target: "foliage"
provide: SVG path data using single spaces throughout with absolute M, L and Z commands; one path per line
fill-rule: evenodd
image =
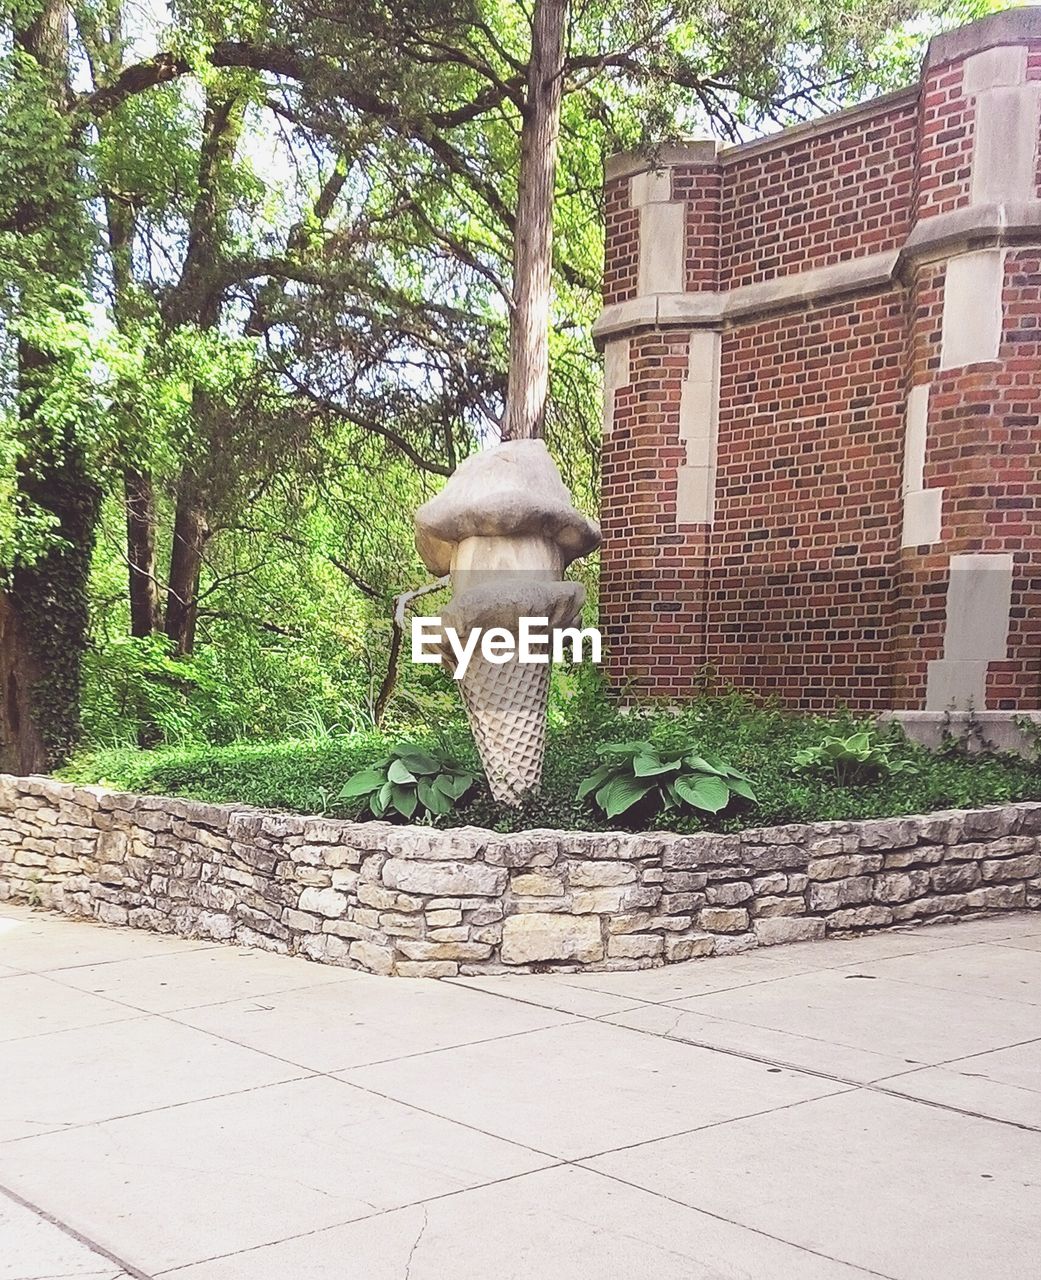
M 697 750 L 666 751 L 646 741 L 607 745 L 600 751 L 607 759 L 579 787 L 576 798 L 580 800 L 591 797 L 594 805 L 610 821 L 639 805 L 643 814 L 691 810 L 717 814 L 726 809 L 735 796 L 754 802 L 755 796 L 748 778 L 710 752 L 702 754 Z
M 57 684 L 55 752 L 74 736 L 84 616 L 89 616 L 85 714 L 89 742 L 132 743 L 143 732 L 172 744 L 291 734 L 311 723 L 351 729 L 369 725 L 385 664 L 392 597 L 422 581 L 407 515 L 471 450 L 496 438 L 505 382 L 518 139 L 531 28 L 526 6 L 494 0 L 358 0 L 348 5 L 185 0 L 160 14 L 122 0 L 84 0 L 67 8 L 68 74 L 47 75 L 11 37 L 40 4 L 6 6 L 0 60 L 0 569 L 38 561 L 44 576 L 24 584 L 34 627 L 47 627 L 46 600 L 69 597 L 71 610 L 37 654 Z M 706 7 L 688 0 L 598 1 L 571 5 L 557 203 L 549 442 L 582 506 L 596 509 L 600 365 L 590 337 L 600 288 L 602 159 L 609 152 L 704 129 L 733 140 L 905 82 L 931 31 L 993 8 L 993 0 L 727 0 Z M 129 628 L 125 479 L 134 471 L 147 479 L 156 500 L 144 517 L 156 549 L 148 572 L 163 608 L 187 600 L 199 614 L 183 635 L 184 682 L 165 684 L 143 649 L 119 649 Z M 65 458 L 79 471 L 76 517 L 63 520 L 50 492 L 32 493 L 23 476 Z M 402 725 L 418 706 L 421 732 L 446 689 L 428 672 L 406 672 L 389 717 Z M 199 562 L 174 581 L 174 523 L 187 513 L 197 518 Z M 48 355 L 33 406 L 20 397 L 19 339 Z M 80 579 L 94 557 L 88 600 Z M 120 696 L 105 686 L 115 668 Z
M 909 760 L 893 758 L 899 743 L 891 739 L 882 741 L 869 731 L 862 731 L 845 737 L 830 735 L 817 745 L 804 748 L 796 753 L 793 762 L 795 769 L 830 773 L 842 786 L 852 786 L 879 776 L 914 771 L 915 767 Z
M 341 801 L 364 801 L 359 814 L 367 812 L 376 818 L 397 816 L 405 820 L 425 816 L 429 819 L 447 817 L 472 792 L 478 780 L 478 775 L 442 752 L 408 743 L 396 744 L 389 754 L 353 775 L 344 785 L 337 798 Z
M 682 831 L 737 830 L 745 826 L 880 817 L 1041 798 L 1041 765 L 1015 756 L 929 753 L 892 729 L 892 759 L 916 768 L 848 787 L 827 774 L 793 771 L 791 761 L 800 750 L 817 745 L 825 735 L 847 737 L 869 726 L 846 714 L 827 718 L 795 715 L 737 694 L 702 698 L 676 711 L 641 704 L 624 713 L 585 678 L 569 688 L 558 689 L 549 731 L 543 791 L 515 810 L 498 806 L 482 788 L 438 825 L 475 825 L 505 831 L 535 828 L 602 830 L 604 818 L 576 795 L 581 782 L 600 764 L 603 743 L 625 739 L 647 740 L 661 753 L 682 752 L 695 740 L 703 752 L 723 756 L 755 781 L 756 809 L 709 813 L 690 810 L 660 811 L 645 822 L 636 811 L 621 815 L 620 824 Z M 352 817 L 355 807 L 336 799 L 345 778 L 389 751 L 397 738 L 372 732 L 274 744 L 140 751 L 102 751 L 77 758 L 65 773 L 70 780 L 97 782 L 148 793 L 187 795 L 208 800 Z M 459 719 L 440 723 L 441 739 L 429 732 L 424 748 L 436 741 L 472 772 L 480 770 L 466 725 Z

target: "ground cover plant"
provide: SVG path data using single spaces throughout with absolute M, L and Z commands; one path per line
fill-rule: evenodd
M 1001 753 L 969 755 L 953 746 L 935 754 L 910 743 L 896 726 L 875 727 L 844 713 L 826 717 L 798 715 L 735 693 L 703 697 L 679 709 L 642 705 L 624 711 L 590 680 L 555 696 L 551 714 L 543 790 L 515 810 L 494 803 L 481 779 L 449 813 L 421 818 L 440 826 L 477 825 L 505 831 L 539 828 L 604 829 L 732 830 L 783 823 L 888 816 L 1041 798 L 1041 765 Z M 274 743 L 149 751 L 111 750 L 78 756 L 62 775 L 72 781 L 97 782 L 129 790 L 354 818 L 360 808 L 357 797 L 340 798 L 346 782 L 359 771 L 371 769 L 406 737 L 414 747 L 450 756 L 463 769 L 479 774 L 477 756 L 464 721 L 439 718 L 435 724 L 417 723 L 408 734 L 356 733 Z M 637 805 L 608 817 L 581 788 L 609 758 L 604 748 L 638 742 L 650 744 L 662 762 L 698 753 L 702 760 L 717 761 L 738 772 L 755 799 L 741 798 L 715 811 L 683 804 L 649 811 Z M 800 753 L 821 747 L 829 737 L 845 739 L 866 731 L 894 768 L 841 778 L 833 770 L 799 767 Z

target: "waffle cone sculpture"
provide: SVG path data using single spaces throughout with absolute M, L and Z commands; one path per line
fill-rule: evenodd
M 415 516 L 417 548 L 428 568 L 437 575 L 452 574 L 453 596 L 442 617 L 443 627 L 453 627 L 462 639 L 473 631 L 501 627 L 517 637 L 521 617 L 548 619 L 548 630 L 575 624 L 584 602 L 584 587 L 561 580 L 568 564 L 598 547 L 601 535 L 596 524 L 577 511 L 543 442 L 525 439 L 499 445 L 467 459 L 452 476 L 442 493 L 419 508 Z M 477 649 L 458 684 L 494 798 L 513 805 L 541 785 L 550 672 L 549 663 L 488 662 Z M 453 661 L 449 650 L 442 655 L 448 665 Z

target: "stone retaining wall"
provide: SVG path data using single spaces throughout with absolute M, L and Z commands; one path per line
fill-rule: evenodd
M 0 898 L 34 902 L 69 914 L 167 932 L 242 943 L 387 974 L 431 976 L 510 971 L 633 969 L 833 934 L 992 911 L 1041 907 L 1041 802 L 897 819 L 781 826 L 724 836 L 533 831 L 509 836 L 473 828 L 447 830 L 340 821 L 118 793 L 45 779 L 0 777 Z

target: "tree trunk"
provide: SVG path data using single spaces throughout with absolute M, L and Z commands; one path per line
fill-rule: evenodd
M 189 656 L 194 648 L 198 608 L 198 594 L 204 546 L 208 533 L 206 516 L 191 473 L 183 472 L 178 490 L 168 584 L 165 630 L 178 656 Z
M 130 614 L 130 631 L 132 636 L 142 638 L 158 633 L 162 626 L 159 598 L 155 574 L 156 562 L 156 518 L 153 488 L 150 476 L 128 467 L 124 472 L 124 491 L 126 514 Z
M 68 755 L 78 735 L 81 670 L 88 626 L 87 587 L 100 495 L 87 472 L 85 459 L 71 429 L 59 423 L 41 427 L 36 418 L 53 369 L 52 358 L 24 338 L 17 339 L 18 413 L 30 458 L 19 468 L 18 487 L 22 500 L 54 517 L 49 546 L 31 565 L 19 565 L 11 572 L 0 606 L 0 767 L 23 774 L 53 767 Z M 23 236 L 44 236 L 47 259 L 73 279 L 80 273 L 82 248 L 73 242 L 75 221 L 43 169 L 37 182 L 27 173 L 22 204 L 15 217 L 16 231 Z M 36 61 L 55 108 L 64 111 L 68 98 L 67 0 L 43 0 L 30 22 L 13 32 L 14 47 Z M 41 300 L 23 295 L 18 306 L 30 309 Z M 70 152 L 67 171 L 75 172 L 75 158 Z
M 553 215 L 563 80 L 564 39 L 569 7 L 568 0 L 536 0 L 521 141 L 518 198 L 515 232 L 513 302 L 510 331 L 510 364 L 502 439 L 539 438 L 543 433 L 549 381 L 549 331 L 551 299 Z
M 199 174 L 199 193 L 193 212 L 182 275 L 164 307 L 163 318 L 167 330 L 190 324 L 205 332 L 218 326 L 223 298 L 211 275 L 222 253 L 228 224 L 221 188 L 222 176 L 234 158 L 244 116 L 244 98 L 240 95 L 213 90 L 207 98 Z M 209 533 L 205 481 L 206 446 L 195 460 L 184 465 L 178 482 L 164 628 L 180 657 L 193 653 L 198 609 L 198 594 L 204 546 Z M 214 430 L 218 415 L 208 390 L 197 384 L 193 390 L 193 418 L 198 437 L 211 450 L 219 447 Z

